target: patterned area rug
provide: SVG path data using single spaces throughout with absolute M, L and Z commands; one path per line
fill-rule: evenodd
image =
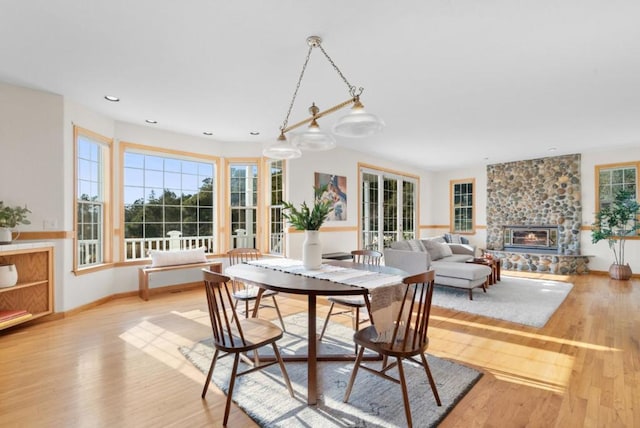
M 473 289 L 473 300 L 469 299 L 467 290 L 441 286 L 435 287 L 432 305 L 508 321 L 535 327 L 543 327 L 565 299 L 573 287 L 573 284 L 564 282 L 513 277 L 502 275 L 501 281 L 489 287 L 486 294 L 479 288 Z
M 278 365 L 237 378 L 233 396 L 234 401 L 254 420 L 262 427 L 405 427 L 406 423 L 400 386 L 380 378 L 363 370 L 359 371 L 348 404 L 342 401 L 353 366 L 353 362 L 319 362 L 319 400 L 317 406 L 306 406 L 307 363 L 285 362 L 294 389 L 295 399 L 290 397 L 283 382 Z M 428 361 L 434 377 L 442 403 L 441 407 L 437 406 L 423 368 L 417 364 L 407 363 L 405 367 L 414 427 L 436 426 L 454 407 L 479 379 L 482 375 L 479 371 L 444 359 L 428 356 Z M 307 314 L 297 314 L 284 318 L 288 331 L 278 343 L 283 356 L 307 352 L 306 330 L 307 326 Z M 352 330 L 337 323 L 330 323 L 320 348 L 321 353 L 338 353 L 353 352 Z M 210 338 L 197 343 L 191 348 L 180 348 L 181 352 L 203 373 L 207 373 L 213 353 Z M 226 357 L 217 362 L 212 381 L 226 393 L 233 357 Z M 267 355 L 272 354 L 268 348 L 263 348 L 260 354 Z M 318 326 L 322 326 L 322 320 L 318 320 Z

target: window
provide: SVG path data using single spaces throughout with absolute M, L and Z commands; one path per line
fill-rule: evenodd
M 417 235 L 417 178 L 405 176 L 401 174 L 378 170 L 374 168 L 360 166 L 361 198 L 361 210 L 360 227 L 361 247 L 366 249 L 381 250 L 395 241 L 405 239 L 414 239 Z
M 284 162 L 281 160 L 273 160 L 268 163 L 270 183 L 269 220 L 269 253 L 273 254 L 284 255 L 284 219 L 282 215 L 282 204 L 284 197 L 284 172 L 283 168 Z
M 231 236 L 230 248 L 256 248 L 258 192 L 258 166 L 257 162 L 232 162 L 229 163 L 228 173 L 229 181 L 230 236 Z
M 596 205 L 596 211 L 612 202 L 616 193 L 620 190 L 626 190 L 634 193 L 638 198 L 638 171 L 640 163 L 624 163 L 626 164 L 604 165 L 596 166 L 597 187 L 596 192 L 597 196 Z
M 638 172 L 640 168 L 640 162 L 630 162 L 628 163 L 600 165 L 595 166 L 596 178 L 596 212 L 598 212 L 612 202 L 617 192 L 621 190 L 631 191 L 635 196 L 638 201 L 638 190 L 640 183 Z
M 76 180 L 75 205 L 75 240 L 74 271 L 81 269 L 99 265 L 111 260 L 110 242 L 104 237 L 110 235 L 105 232 L 110 229 L 110 216 L 108 209 L 110 190 L 109 186 L 110 178 L 111 140 L 79 127 L 74 127 L 74 135 L 76 154 L 75 176 Z
M 461 180 L 452 180 L 450 183 L 450 198 L 451 202 L 450 221 L 450 230 L 455 233 L 468 233 L 470 234 L 475 232 L 475 218 L 474 195 L 475 179 L 465 179 Z
M 148 153 L 147 149 L 123 143 L 124 256 L 125 260 L 133 260 L 147 257 L 150 249 L 166 250 L 205 247 L 208 254 L 217 250 L 215 203 L 215 173 L 216 165 L 214 160 L 204 160 L 195 156 L 177 152 L 173 155 Z

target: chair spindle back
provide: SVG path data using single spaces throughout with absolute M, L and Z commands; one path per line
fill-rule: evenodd
M 404 351 L 408 351 L 418 349 L 426 349 L 428 342 L 427 330 L 429 322 L 435 275 L 434 271 L 432 270 L 426 272 L 410 276 L 403 279 L 403 282 L 406 286 L 403 300 L 395 324 L 391 342 L 394 348 Z
M 234 307 L 234 302 L 229 288 L 231 280 L 229 277 L 211 271 L 207 269 L 202 269 L 204 276 L 204 280 L 209 312 L 213 333 L 214 339 L 217 345 L 229 348 L 246 346 L 246 344 L 240 323 Z
M 352 250 L 351 253 L 353 257 L 353 261 L 356 263 L 374 265 L 379 266 L 383 255 L 382 253 L 374 250 Z
M 260 251 L 254 248 L 236 248 L 229 250 L 227 253 L 230 266 L 237 264 L 242 263 L 249 261 L 258 260 L 261 256 Z

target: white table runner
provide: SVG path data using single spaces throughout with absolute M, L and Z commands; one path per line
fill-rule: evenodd
M 248 264 L 318 279 L 322 279 L 338 283 L 364 288 L 369 290 L 372 315 L 375 322 L 375 326 L 379 336 L 377 341 L 384 342 L 390 337 L 397 314 L 400 309 L 402 299 L 404 295 L 404 288 L 402 284 L 402 276 L 380 272 L 376 272 L 326 264 L 322 264 L 319 269 L 311 270 L 306 269 L 300 260 L 281 258 L 263 259 L 247 262 Z

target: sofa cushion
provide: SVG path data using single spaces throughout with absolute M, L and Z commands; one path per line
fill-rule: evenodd
M 443 261 L 434 261 L 432 264 L 432 268 L 436 271 L 436 275 L 442 277 L 448 277 L 459 278 L 471 281 L 483 279 L 485 280 L 492 271 L 490 267 L 477 264 L 454 263 Z
M 452 255 L 452 251 L 451 250 L 446 243 L 441 243 L 434 240 L 428 240 L 430 239 L 422 241 L 426 249 L 429 253 L 431 257 L 432 261 L 438 260 Z
M 409 275 L 421 273 L 429 269 L 431 264 L 430 255 L 428 252 L 411 251 L 407 250 L 401 250 L 389 248 L 383 250 L 384 252 L 384 265 L 400 269 L 404 271 Z
M 470 260 L 474 257 L 473 256 L 466 254 L 455 254 L 455 253 L 450 256 L 439 260 L 445 262 L 461 263 L 464 263 L 469 260 Z
M 486 282 L 486 278 L 481 278 L 474 280 L 470 280 L 445 276 L 438 275 L 436 270 L 435 281 L 434 281 L 436 285 L 442 285 L 451 287 L 471 289 L 480 286 Z

